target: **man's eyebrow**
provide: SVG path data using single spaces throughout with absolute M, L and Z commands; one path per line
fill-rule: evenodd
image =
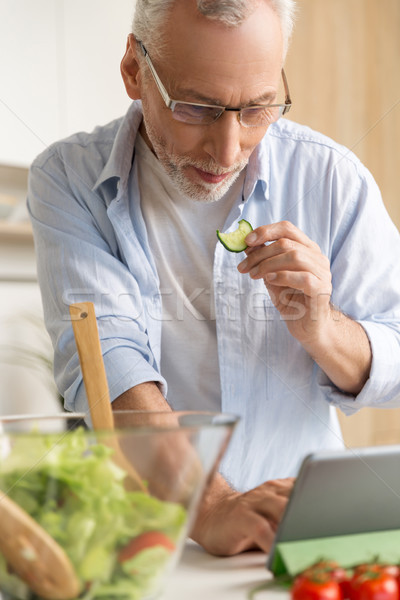
M 190 101 L 197 102 L 203 104 L 213 105 L 220 106 L 225 106 L 219 99 L 212 97 L 205 96 L 197 91 L 190 88 L 180 87 L 178 91 L 174 95 L 174 99 L 180 100 L 178 99 L 190 98 Z M 242 106 L 249 106 L 268 103 L 274 101 L 277 94 L 273 91 L 269 91 L 271 92 L 266 92 L 256 98 L 252 99 Z

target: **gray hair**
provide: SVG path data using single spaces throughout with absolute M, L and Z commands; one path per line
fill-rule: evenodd
M 136 38 L 142 41 L 151 54 L 155 53 L 162 42 L 162 29 L 176 0 L 136 0 L 136 7 L 132 27 L 132 31 Z M 198 11 L 209 19 L 216 20 L 230 27 L 238 26 L 247 18 L 258 2 L 258 0 L 196 0 Z M 286 56 L 293 28 L 296 5 L 295 0 L 268 0 L 280 19 L 281 23 L 284 45 L 284 56 Z M 152 46 L 152 41 L 157 39 L 157 46 Z

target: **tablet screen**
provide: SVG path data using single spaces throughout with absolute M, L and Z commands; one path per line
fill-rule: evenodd
M 274 544 L 268 562 L 268 567 L 272 562 L 275 544 L 282 542 L 392 529 L 400 529 L 400 445 L 351 449 L 313 454 L 305 458 L 299 473 L 285 512 L 277 532 Z

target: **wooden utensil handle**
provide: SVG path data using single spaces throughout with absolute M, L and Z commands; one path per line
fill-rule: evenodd
M 93 303 L 89 302 L 70 305 L 70 311 L 71 319 L 87 396 L 88 400 L 93 427 L 96 430 L 112 430 L 114 426 L 108 386 L 103 360 L 94 307 Z
M 18 576 L 37 594 L 41 597 L 53 600 L 64 600 L 77 598 L 80 592 L 80 584 L 70 560 L 64 551 L 47 532 L 10 498 L 0 490 L 0 552 Z
M 108 384 L 102 354 L 94 306 L 90 301 L 70 305 L 70 314 L 88 401 L 93 428 L 99 431 L 111 431 L 115 428 L 111 405 Z M 113 458 L 114 462 L 127 472 L 126 487 L 130 489 L 139 489 L 144 492 L 148 493 L 141 478 L 134 467 L 121 450 L 118 441 L 114 436 L 105 441 L 114 451 Z

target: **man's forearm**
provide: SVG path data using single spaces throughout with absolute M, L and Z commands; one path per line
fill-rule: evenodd
M 113 401 L 112 406 L 113 410 L 140 410 L 171 411 L 171 408 L 163 396 L 158 386 L 155 382 L 146 382 L 129 389 Z
M 372 352 L 366 332 L 359 323 L 351 319 L 333 307 L 331 307 L 331 314 L 317 340 L 311 344 L 303 345 L 315 361 L 328 376 L 334 384 L 346 393 L 357 395 L 365 384 L 369 376 L 372 359 Z

